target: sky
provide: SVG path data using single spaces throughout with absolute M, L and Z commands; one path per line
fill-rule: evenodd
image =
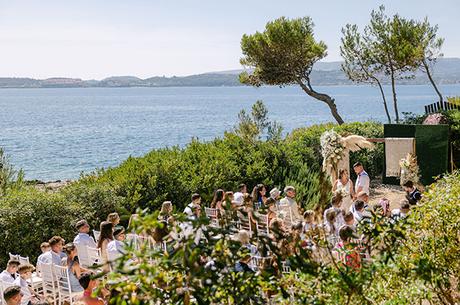
M 356 24 L 362 28 L 368 21 L 372 10 L 384 4 L 389 14 L 397 13 L 406 17 L 420 19 L 427 16 L 432 24 L 439 24 L 439 35 L 445 38 L 443 49 L 444 57 L 460 57 L 460 41 L 458 17 L 460 10 L 460 0 L 389 0 L 385 1 L 363 0 L 294 0 L 275 1 L 271 0 L 222 1 L 216 0 L 141 0 L 80 0 L 76 1 L 64 0 L 0 0 L 0 77 L 31 77 L 35 78 L 68 77 L 87 79 L 102 79 L 109 76 L 131 75 L 143 78 L 154 76 L 179 76 L 241 68 L 239 61 L 241 56 L 240 41 L 242 35 L 262 31 L 267 22 L 281 16 L 296 17 L 310 16 L 315 24 L 315 37 L 328 45 L 328 55 L 324 61 L 340 61 L 339 47 L 342 27 L 348 23 Z

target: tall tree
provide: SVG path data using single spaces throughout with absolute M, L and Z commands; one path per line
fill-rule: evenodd
M 353 25 L 347 24 L 342 30 L 343 36 L 341 39 L 342 44 L 340 48 L 341 56 L 343 57 L 344 61 L 342 65 L 342 69 L 346 74 L 350 80 L 359 83 L 370 83 L 378 86 L 381 94 L 386 115 L 389 123 L 391 123 L 391 118 L 381 80 L 380 81 L 381 71 L 381 66 L 374 61 L 372 45 L 368 41 L 363 39 L 362 34 L 359 33 L 357 25 Z
M 254 69 L 252 73 L 243 72 L 240 76 L 240 82 L 254 86 L 269 85 L 274 85 L 283 86 L 296 84 L 300 86 L 305 93 L 314 98 L 327 104 L 333 116 L 339 125 L 345 123 L 339 114 L 334 99 L 327 94 L 316 91 L 311 84 L 311 72 L 314 64 L 323 58 L 327 55 L 327 47 L 324 42 L 314 40 L 312 19 L 308 17 L 293 19 L 289 19 L 282 17 L 266 24 L 265 31 L 256 33 L 251 35 L 243 35 L 241 42 L 241 46 L 244 57 L 241 60 L 241 64 Z
M 396 79 L 415 77 L 413 73 L 418 67 L 420 58 L 423 56 L 423 50 L 420 45 L 414 44 L 414 25 L 415 21 L 402 18 L 397 14 L 390 18 L 386 15 L 384 6 L 380 6 L 378 11 L 372 11 L 370 23 L 365 28 L 364 33 L 364 37 L 367 43 L 372 46 L 372 59 L 380 68 L 383 73 L 390 78 L 395 116 L 396 122 L 399 123 L 399 114 L 396 91 Z
M 444 38 L 437 37 L 438 25 L 433 26 L 432 27 L 427 18 L 422 21 L 424 22 L 419 22 L 417 28 L 419 40 L 416 41 L 417 44 L 420 44 L 423 49 L 423 57 L 421 57 L 420 66 L 421 70 L 426 73 L 428 78 L 434 89 L 439 97 L 439 101 L 443 103 L 443 97 L 441 93 L 433 79 L 433 67 L 436 63 L 438 58 L 444 56 L 441 52 L 441 48 L 444 42 Z

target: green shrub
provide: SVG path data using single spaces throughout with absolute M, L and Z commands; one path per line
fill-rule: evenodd
M 24 256 L 28 256 L 33 264 L 40 253 L 40 244 L 55 235 L 59 235 L 67 241 L 72 241 L 75 234 L 75 230 L 73 226 L 80 217 L 80 208 L 71 202 L 67 202 L 62 194 L 58 193 L 47 193 L 36 190 L 32 187 L 27 187 L 20 190 L 12 191 L 5 196 L 0 198 L 0 248 L 2 251 L 0 254 L 0 265 L 4 266 L 8 259 L 8 252 Z

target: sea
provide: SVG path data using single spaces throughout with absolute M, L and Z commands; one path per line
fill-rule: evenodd
M 164 88 L 50 88 L 28 89 L 0 89 L 0 145 L 15 168 L 24 170 L 26 179 L 46 181 L 76 179 L 83 173 L 90 173 L 98 169 L 116 166 L 130 156 L 141 156 L 154 149 L 175 146 L 184 147 L 193 137 L 205 142 L 223 136 L 225 131 L 233 130 L 238 121 L 238 113 L 243 109 L 250 111 L 251 106 L 259 99 L 267 106 L 269 119 L 278 121 L 283 127 L 286 134 L 297 128 L 334 121 L 326 105 L 308 96 L 299 87 L 263 87 L 259 88 L 245 87 L 169 87 Z M 327 93 L 335 99 L 339 111 L 346 122 L 371 120 L 385 122 L 386 117 L 378 88 L 368 86 L 325 86 L 314 88 L 319 92 Z M 397 87 L 400 112 L 424 113 L 424 105 L 435 102 L 437 98 L 432 87 L 427 85 L 407 85 Z M 445 96 L 460 95 L 460 84 L 439 86 Z M 392 110 L 390 87 L 385 87 L 388 101 Z

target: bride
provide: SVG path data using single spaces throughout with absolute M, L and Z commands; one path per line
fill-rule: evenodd
M 342 168 L 339 172 L 338 178 L 335 182 L 333 186 L 333 192 L 341 191 L 343 198 L 342 205 L 342 209 L 346 211 L 348 211 L 349 208 L 352 204 L 352 198 L 354 194 L 354 191 L 353 184 L 349 176 L 348 170 Z

